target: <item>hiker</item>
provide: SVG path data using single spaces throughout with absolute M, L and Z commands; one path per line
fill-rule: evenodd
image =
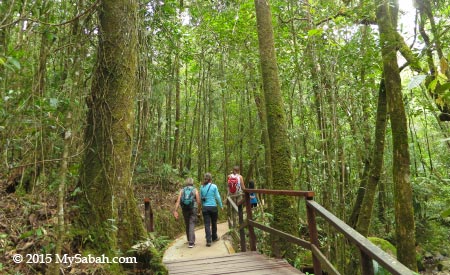
M 234 166 L 232 171 L 227 177 L 227 195 L 230 196 L 235 195 L 242 194 L 242 186 L 244 183 L 243 177 L 239 174 L 240 170 L 240 166 Z M 236 212 L 232 210 L 230 211 L 229 209 L 229 214 L 231 219 L 231 224 L 229 220 L 229 226 L 231 226 L 235 227 L 237 222 L 238 217 Z M 235 203 L 237 203 L 239 199 L 236 195 L 231 198 Z M 232 207 L 228 204 L 227 200 L 228 209 Z
M 255 193 L 250 193 L 250 198 L 251 208 L 256 208 L 258 203 L 258 200 Z M 248 185 L 248 189 L 255 189 L 255 184 L 253 180 L 250 180 Z
M 244 181 L 242 176 L 239 174 L 240 170 L 239 166 L 234 166 L 233 169 L 232 173 L 228 175 L 227 180 L 227 185 L 228 195 L 232 195 L 240 193 L 242 190 L 241 186 L 244 185 Z
M 188 247 L 192 249 L 195 245 L 195 225 L 197 221 L 197 215 L 198 207 L 200 204 L 200 198 L 199 193 L 194 186 L 193 178 L 187 178 L 185 182 L 186 186 L 180 190 L 175 206 L 174 212 L 173 213 L 175 218 L 178 219 L 178 207 L 181 206 L 184 219 L 186 234 L 188 242 Z
M 210 247 L 212 242 L 218 241 L 220 239 L 217 233 L 217 227 L 218 213 L 217 202 L 221 208 L 223 208 L 222 201 L 217 187 L 212 181 L 212 176 L 209 172 L 204 175 L 204 181 L 203 185 L 200 189 L 200 193 L 202 204 L 202 211 L 204 222 L 207 246 Z

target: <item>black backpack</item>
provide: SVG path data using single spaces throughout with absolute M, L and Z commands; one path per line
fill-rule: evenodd
M 188 187 L 184 187 L 181 197 L 181 208 L 187 210 L 192 209 L 194 206 L 195 195 L 195 191 L 194 187 L 190 186 L 186 186 Z

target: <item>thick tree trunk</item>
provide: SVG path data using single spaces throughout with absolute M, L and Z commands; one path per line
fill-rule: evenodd
M 401 81 L 399 69 L 397 61 L 397 45 L 396 40 L 397 34 L 395 30 L 396 26 L 397 10 L 392 10 L 399 5 L 390 1 L 376 0 L 377 8 L 377 22 L 379 27 L 381 48 L 383 61 L 383 70 L 385 78 L 386 91 L 391 123 L 393 142 L 393 174 L 394 188 L 396 229 L 398 260 L 413 270 L 417 270 L 415 243 L 415 230 L 414 213 L 412 195 L 412 189 L 410 179 L 410 159 L 408 146 L 407 121 L 402 95 Z
M 273 189 L 293 189 L 293 176 L 288 135 L 283 102 L 280 88 L 272 25 L 270 8 L 267 0 L 255 0 L 260 59 L 267 116 L 267 120 L 270 145 L 273 182 Z M 274 218 L 273 223 L 273 227 L 295 235 L 296 231 L 292 224 L 296 219 L 295 204 L 293 200 L 285 197 L 275 196 L 273 200 Z M 284 254 L 292 255 L 293 251 L 290 247 L 289 243 L 282 239 L 275 237 L 272 240 L 273 256 L 280 257 Z
M 106 0 L 101 2 L 99 13 L 100 24 L 99 29 L 99 44 L 96 69 L 94 73 L 91 95 L 88 99 L 88 108 L 87 127 L 85 133 L 85 141 L 87 148 L 80 173 L 80 178 L 83 195 L 81 196 L 82 204 L 79 226 L 83 229 L 85 240 L 92 239 L 88 246 L 97 252 L 112 255 L 118 250 L 127 251 L 135 241 L 145 236 L 144 228 L 134 198 L 131 180 L 131 153 L 133 137 L 134 109 L 136 86 L 137 60 L 137 38 L 136 21 L 137 3 L 133 0 Z

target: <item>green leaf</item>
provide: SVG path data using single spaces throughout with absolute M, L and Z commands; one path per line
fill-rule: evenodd
M 33 235 L 34 231 L 32 230 L 28 231 L 27 231 L 21 234 L 19 238 L 22 239 L 28 238 L 29 237 Z
M 441 93 L 449 89 L 450 89 L 450 83 L 446 83 L 444 84 L 443 84 L 437 87 L 436 90 L 437 92 Z
M 7 60 L 9 64 L 10 64 L 17 69 L 20 70 L 21 68 L 20 62 L 16 59 L 12 57 L 8 57 Z
M 312 29 L 308 31 L 308 36 L 310 37 L 314 36 L 318 36 L 322 35 L 323 31 L 322 29 Z
M 410 90 L 413 89 L 417 87 L 426 79 L 426 75 L 417 75 L 413 77 L 409 83 L 407 88 Z
M 433 91 L 435 90 L 438 80 L 436 79 L 435 79 L 429 84 L 428 88 Z
M 70 196 L 74 197 L 81 193 L 82 193 L 82 192 L 81 188 L 77 187 L 76 187 L 72 193 L 71 192 Z
M 441 217 L 444 218 L 446 218 L 450 216 L 450 208 L 446 210 L 441 213 Z

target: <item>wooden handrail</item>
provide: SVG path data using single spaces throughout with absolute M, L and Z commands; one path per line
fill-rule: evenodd
M 338 218 L 315 201 L 310 200 L 306 203 L 312 208 L 329 223 L 332 225 L 349 240 L 359 248 L 363 252 L 368 256 L 377 261 L 377 262 L 391 273 L 395 275 L 414 275 L 414 272 L 409 269 L 397 260 L 374 244 L 367 239 L 358 232 Z
M 299 238 L 292 235 L 273 228 L 268 226 L 263 225 L 252 220 L 248 220 L 247 223 L 257 228 L 270 233 L 284 238 L 291 242 L 296 244 L 306 249 L 311 250 L 311 243 L 305 240 Z
M 238 212 L 238 206 L 229 196 L 227 199 L 229 203 L 236 212 Z
M 340 275 L 340 274 L 337 270 L 332 264 L 320 250 L 318 247 L 312 244 L 310 245 L 312 253 L 320 262 L 322 268 L 330 275 Z
M 242 190 L 246 193 L 269 194 L 267 195 L 279 195 L 294 196 L 301 197 L 310 198 L 314 197 L 314 192 L 312 191 L 306 191 L 286 190 L 281 190 L 261 189 L 255 189 L 243 188 Z
M 314 192 L 310 191 L 280 190 L 258 189 L 250 189 L 243 187 L 244 197 L 247 214 L 247 220 L 240 219 L 240 225 L 241 247 L 242 251 L 246 251 L 245 238 L 245 234 L 241 233 L 244 227 L 248 228 L 251 251 L 256 251 L 256 238 L 254 232 L 255 228 L 277 235 L 312 252 L 313 260 L 314 274 L 322 274 L 322 268 L 327 274 L 340 275 L 338 271 L 330 262 L 320 250 L 318 236 L 316 220 L 316 213 L 323 217 L 326 222 L 330 224 L 347 239 L 359 249 L 362 257 L 362 264 L 367 263 L 371 264 L 372 259 L 376 261 L 393 275 L 412 275 L 416 274 L 390 255 L 371 242 L 344 222 L 313 200 Z M 253 220 L 250 199 L 250 193 L 291 196 L 302 197 L 306 199 L 307 216 L 310 242 L 307 241 L 268 226 L 258 223 Z M 235 199 L 243 194 L 228 196 L 228 201 L 234 211 L 238 212 L 241 218 L 242 212 L 242 200 L 236 204 Z M 363 272 L 363 275 L 373 275 L 373 271 Z

